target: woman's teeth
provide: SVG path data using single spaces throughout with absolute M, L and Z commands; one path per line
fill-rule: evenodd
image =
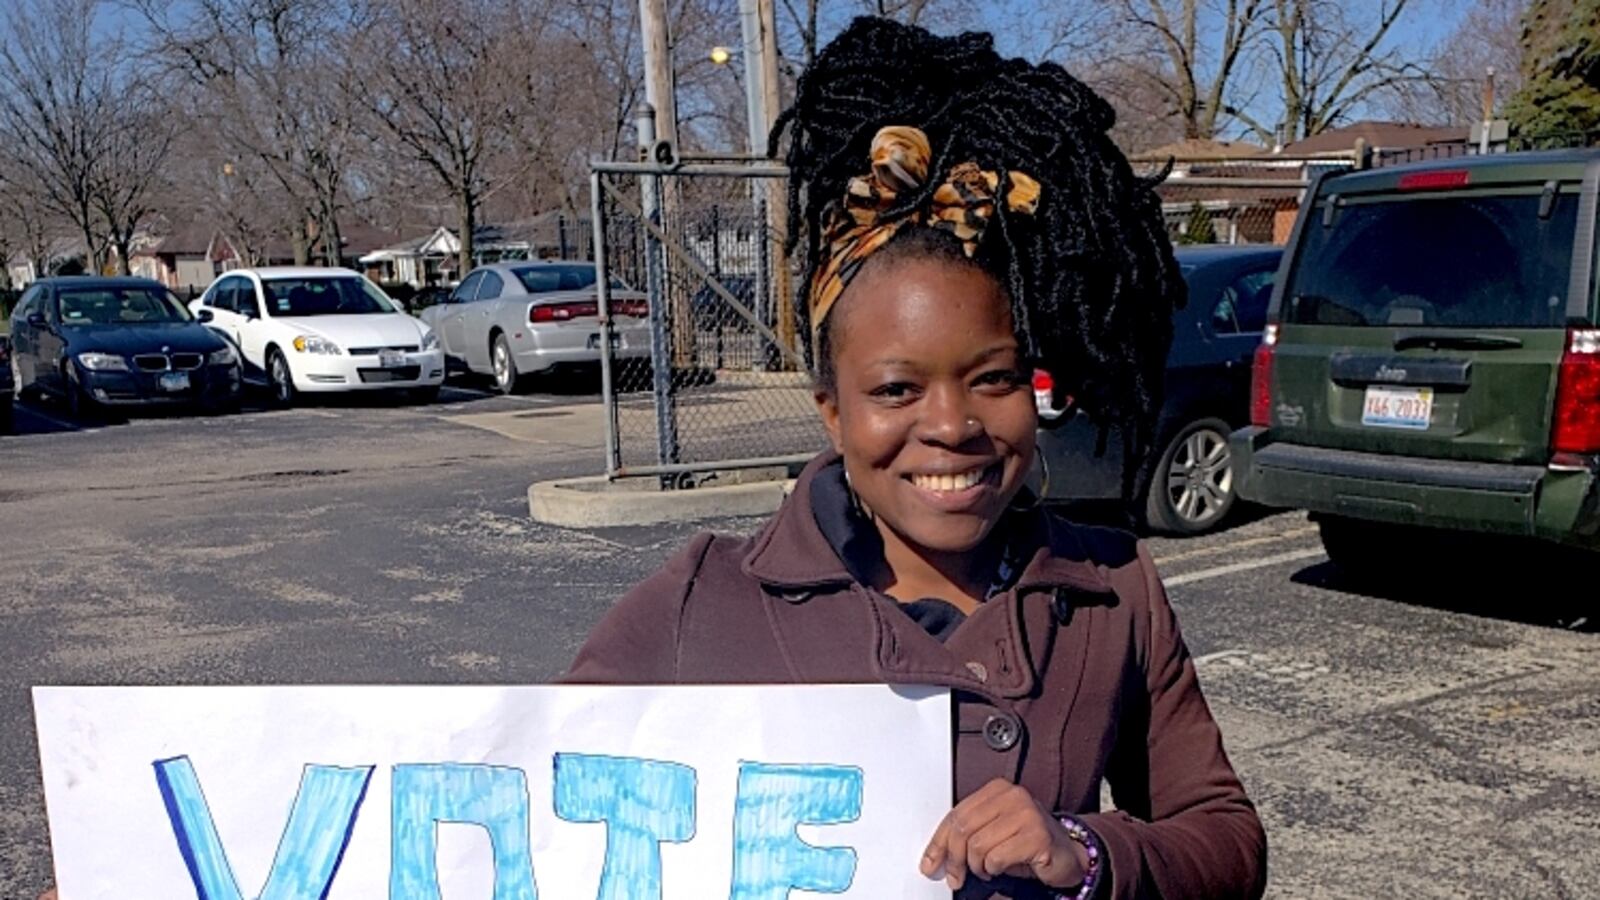
M 911 478 L 913 484 L 922 489 L 938 492 L 958 492 L 975 486 L 983 480 L 986 470 L 980 468 L 968 472 L 956 474 L 913 474 Z

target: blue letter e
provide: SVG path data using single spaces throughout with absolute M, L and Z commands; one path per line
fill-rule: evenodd
M 730 900 L 786 900 L 791 889 L 823 893 L 844 893 L 852 883 L 856 865 L 856 852 L 848 847 L 820 848 L 801 842 L 796 832 L 797 825 L 829 825 L 856 821 L 861 815 L 864 774 L 856 767 L 743 763 L 740 768 L 735 811 L 733 878 Z

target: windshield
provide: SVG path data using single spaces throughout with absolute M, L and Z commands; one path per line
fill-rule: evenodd
M 1283 322 L 1301 324 L 1368 326 L 1546 328 L 1564 325 L 1578 201 L 1573 190 L 1557 198 L 1549 218 L 1539 217 L 1541 195 L 1447 197 L 1434 199 L 1394 198 L 1340 208 L 1331 227 L 1322 227 L 1321 207 L 1308 223 L 1282 313 Z
M 512 270 L 529 294 L 578 291 L 593 287 L 597 281 L 595 267 L 587 265 L 543 265 L 518 268 Z M 625 290 L 624 284 L 613 277 L 610 287 L 615 290 Z
M 350 315 L 392 313 L 397 311 L 395 304 L 380 291 L 372 287 L 363 278 L 351 276 L 335 276 L 263 280 L 263 287 L 270 315 L 274 317 L 297 317 L 327 315 Z
M 193 319 L 182 303 L 166 289 L 150 286 L 102 286 L 63 289 L 57 293 L 61 322 L 64 326 L 171 323 L 189 322 Z

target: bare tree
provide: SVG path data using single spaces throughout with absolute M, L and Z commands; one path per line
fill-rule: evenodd
M 1423 63 L 1427 55 L 1424 48 L 1402 48 L 1394 39 L 1395 28 L 1409 13 L 1416 13 L 1421 5 L 1413 0 L 1379 0 L 1355 5 L 1329 0 L 1273 0 L 1270 22 L 1272 37 L 1269 45 L 1274 71 L 1280 76 L 1280 116 L 1277 129 L 1240 109 L 1236 115 L 1265 141 L 1280 137 L 1285 143 L 1311 136 L 1339 125 L 1357 111 L 1410 86 L 1435 83 L 1438 77 Z
M 1247 50 L 1260 33 L 1266 0 L 1223 0 L 1216 22 L 1208 21 L 1201 0 L 1119 0 L 1123 16 L 1136 35 L 1154 44 L 1152 48 L 1162 62 L 1150 72 L 1160 93 L 1165 94 L 1169 107 L 1182 122 L 1184 138 L 1213 139 L 1228 120 L 1241 114 L 1232 104 L 1237 86 L 1234 82 L 1244 63 Z
M 1477 0 L 1434 55 L 1431 67 L 1438 77 L 1427 92 L 1407 109 L 1408 118 L 1420 121 L 1438 121 L 1444 124 L 1460 124 L 1482 119 L 1482 92 L 1487 73 L 1492 68 L 1495 74 L 1495 92 L 1498 99 L 1508 99 L 1521 87 L 1523 54 L 1521 39 L 1523 18 L 1529 7 L 1529 0 Z
M 136 232 L 156 210 L 168 178 L 169 153 L 174 137 L 172 121 L 160 103 L 157 87 L 134 76 L 126 80 L 112 107 L 105 111 L 105 152 L 94 174 L 91 189 L 94 207 L 106 231 L 119 274 L 130 274 L 131 251 Z
M 492 154 L 509 146 L 517 124 L 541 113 L 518 90 L 519 77 L 532 64 L 542 66 L 545 62 L 531 49 L 540 45 L 538 26 L 517 15 L 505 0 L 372 0 L 363 6 L 362 18 L 371 25 L 355 43 L 353 55 L 367 56 L 372 65 L 352 70 L 353 83 L 376 137 L 390 141 L 430 176 L 436 189 L 454 202 L 460 236 L 458 265 L 463 273 L 474 265 L 474 238 L 481 202 L 495 175 L 485 167 Z
M 350 61 L 337 51 L 342 38 L 358 27 L 348 4 L 332 0 L 196 0 L 180 5 L 158 0 L 127 0 L 145 19 L 154 38 L 154 49 L 177 72 L 201 90 L 203 122 L 223 135 L 235 156 L 257 162 L 299 211 L 288 235 L 297 262 L 309 262 L 314 241 L 329 264 L 338 264 L 342 254 L 338 215 L 344 200 L 343 191 L 354 148 L 354 104 L 347 89 Z
M 0 120 L 10 140 L 12 161 L 23 172 L 23 184 L 37 191 L 37 201 L 71 222 L 84 242 L 87 268 L 99 270 L 104 243 L 98 227 L 94 188 L 107 155 L 107 115 L 113 105 L 113 87 L 109 70 L 96 64 L 90 44 L 98 5 L 97 0 L 61 0 L 57 3 L 19 0 L 4 18 L 12 38 L 0 44 Z

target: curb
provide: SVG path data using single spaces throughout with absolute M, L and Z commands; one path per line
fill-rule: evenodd
M 609 482 L 603 475 L 533 483 L 528 490 L 530 516 L 540 523 L 576 529 L 647 525 L 721 517 L 769 515 L 777 510 L 795 484 L 782 469 L 776 477 L 753 472 L 729 473 L 732 483 L 714 484 L 683 490 L 661 490 L 657 476 L 637 476 Z
M 731 369 L 720 369 L 715 371 L 717 384 L 726 386 L 770 388 L 792 388 L 809 390 L 814 383 L 808 373 L 798 372 L 772 372 Z

